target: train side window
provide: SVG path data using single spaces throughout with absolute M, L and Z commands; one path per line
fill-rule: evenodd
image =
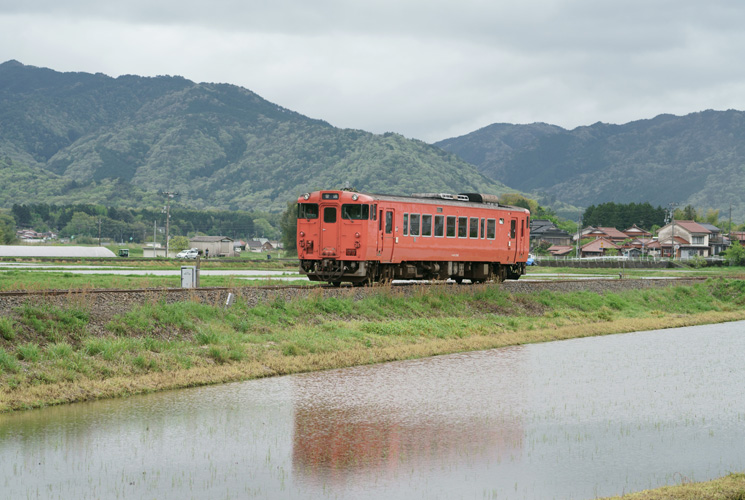
M 323 217 L 324 223 L 335 223 L 337 220 L 337 211 L 336 207 L 325 207 L 324 209 L 324 213 Z
M 446 233 L 447 237 L 455 237 L 456 235 L 456 217 L 454 216 L 447 216 L 447 224 Z
M 371 207 L 370 216 L 371 214 L 371 220 L 377 220 L 377 204 L 372 204 Z
M 383 211 L 381 208 L 380 213 L 380 215 L 378 220 L 379 222 L 379 230 L 382 231 L 383 227 Z
M 484 239 L 485 237 L 485 223 L 486 219 L 482 218 L 480 220 L 480 231 L 481 239 Z
M 502 225 L 504 224 L 504 218 L 500 218 L 499 220 L 499 224 Z
M 468 234 L 468 218 L 466 217 L 459 217 L 458 220 L 458 237 L 461 238 L 466 238 Z
M 478 238 L 478 229 L 479 231 L 478 225 L 479 219 L 477 218 L 470 218 L 470 230 L 469 237 L 472 238 Z
M 511 239 L 515 239 L 516 235 L 516 220 L 512 219 L 514 220 L 511 220 L 510 229 L 510 237 Z
M 424 214 L 422 216 L 422 220 L 421 235 L 424 237 L 428 237 L 432 235 L 432 215 Z
M 391 211 L 387 211 L 385 217 L 385 233 L 388 234 L 392 234 L 393 230 L 393 212 Z
M 443 237 L 444 235 L 444 216 L 440 215 L 436 215 L 435 218 L 435 224 L 434 233 L 435 237 Z
M 317 219 L 319 215 L 319 208 L 318 204 L 312 203 L 299 203 L 298 206 L 298 219 Z
M 487 222 L 487 239 L 495 239 L 496 237 L 496 220 L 494 219 L 488 219 Z
M 404 212 L 403 217 L 403 236 L 407 236 L 408 234 L 408 230 L 409 214 Z
M 420 230 L 420 214 L 411 214 L 410 219 L 410 232 L 411 236 L 419 236 Z
M 525 222 L 523 219 L 521 222 L 521 229 L 520 231 L 521 237 L 524 237 Z

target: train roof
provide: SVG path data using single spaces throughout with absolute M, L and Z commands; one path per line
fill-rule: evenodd
M 497 195 L 491 195 L 475 193 L 468 193 L 456 195 L 444 193 L 426 193 L 414 194 L 409 196 L 401 195 L 393 195 L 352 191 L 336 190 L 323 190 L 317 191 L 318 193 L 327 192 L 350 193 L 369 197 L 374 201 L 386 201 L 406 203 L 417 203 L 430 205 L 451 206 L 467 206 L 475 208 L 488 208 L 520 211 L 528 214 L 530 211 L 522 207 L 499 204 Z

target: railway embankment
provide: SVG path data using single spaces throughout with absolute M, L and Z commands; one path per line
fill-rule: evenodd
M 728 279 L 645 280 L 639 279 L 566 281 L 509 281 L 499 285 L 378 286 L 369 288 L 245 287 L 232 289 L 85 291 L 0 294 L 0 410 L 5 411 L 223 382 L 528 343 L 642 330 L 745 319 L 745 281 Z

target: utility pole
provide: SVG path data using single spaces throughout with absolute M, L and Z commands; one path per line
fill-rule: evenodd
M 170 202 L 174 197 L 180 194 L 177 192 L 173 192 L 161 191 L 161 195 L 165 196 L 166 200 L 166 205 L 164 208 L 164 212 L 166 215 L 166 224 L 165 247 L 165 257 L 168 258 L 169 248 L 170 210 Z
M 153 257 L 157 257 L 156 250 L 156 245 L 157 225 L 157 220 L 158 219 L 154 220 L 154 226 L 153 241 L 152 245 L 153 251 Z
M 677 203 L 671 201 L 670 206 L 671 225 L 672 223 L 671 232 L 671 259 L 675 259 L 675 244 L 674 235 L 675 227 L 674 210 Z
M 101 246 L 101 218 L 99 215 L 98 222 L 98 245 Z

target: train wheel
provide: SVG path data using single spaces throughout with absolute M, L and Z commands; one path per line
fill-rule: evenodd
M 341 286 L 341 281 L 330 281 L 329 284 L 337 288 Z
M 463 278 L 461 277 L 453 277 L 454 281 L 459 285 L 462 284 L 463 280 Z

